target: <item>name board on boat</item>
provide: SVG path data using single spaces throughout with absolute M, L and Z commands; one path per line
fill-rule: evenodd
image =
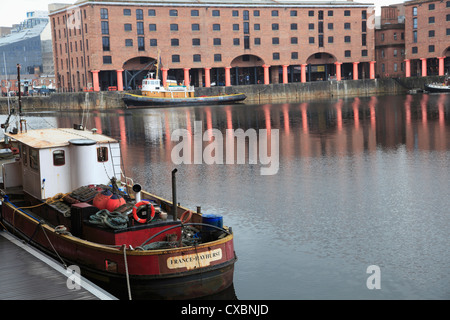
M 218 249 L 212 250 L 190 254 L 171 257 L 167 258 L 167 267 L 170 269 L 186 268 L 189 270 L 209 266 L 211 262 L 216 261 L 222 259 L 222 249 Z

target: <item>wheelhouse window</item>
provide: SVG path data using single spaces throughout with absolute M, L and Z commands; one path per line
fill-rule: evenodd
M 36 170 L 38 170 L 39 166 L 39 153 L 37 149 L 30 148 L 30 155 L 29 153 L 30 161 L 30 168 Z
M 106 147 L 101 147 L 97 148 L 97 158 L 98 162 L 107 162 L 108 160 L 108 148 Z
M 63 150 L 55 150 L 57 151 L 53 151 L 53 165 L 56 166 L 61 166 L 65 165 L 65 151 Z

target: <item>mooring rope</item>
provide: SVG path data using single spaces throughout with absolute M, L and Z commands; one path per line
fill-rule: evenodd
M 127 262 L 126 249 L 126 245 L 123 245 L 124 259 L 126 275 L 127 284 L 129 300 L 132 300 L 130 284 L 129 279 L 128 267 Z

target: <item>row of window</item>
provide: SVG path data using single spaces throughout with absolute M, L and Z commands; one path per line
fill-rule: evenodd
M 103 51 L 110 51 L 110 37 L 102 37 L 102 45 Z M 145 51 L 145 37 L 138 37 L 138 51 Z M 178 47 L 180 44 L 180 39 L 176 38 L 169 39 L 171 47 Z M 244 37 L 244 49 L 250 49 L 250 37 Z M 201 38 L 192 38 L 192 46 L 201 46 Z M 222 38 L 213 38 L 213 46 L 222 46 Z M 150 39 L 149 42 L 150 47 L 158 47 L 158 39 Z M 273 37 L 271 40 L 272 45 L 280 45 L 280 37 Z M 295 45 L 299 43 L 299 37 L 291 37 L 289 43 Z M 133 39 L 125 39 L 125 47 L 133 47 Z M 319 47 L 323 47 L 324 43 L 324 37 L 319 34 L 318 39 Z M 366 35 L 362 33 L 361 43 L 362 47 L 367 45 Z M 241 43 L 241 38 L 233 38 L 233 45 L 238 47 Z M 254 42 L 254 45 L 261 45 L 261 38 L 255 37 L 257 38 L 253 38 Z M 328 44 L 334 44 L 334 36 L 327 36 Z M 351 43 L 351 36 L 344 36 L 344 43 Z M 315 37 L 308 37 L 308 44 L 315 44 Z
M 39 166 L 39 154 L 38 149 L 31 148 L 23 144 L 21 148 L 22 150 L 22 162 L 23 166 L 28 166 L 28 162 L 31 169 L 38 170 Z M 53 166 L 61 166 L 65 165 L 66 161 L 66 156 L 64 150 L 56 150 L 52 152 L 53 162 Z M 108 162 L 108 147 L 97 147 L 97 162 Z
M 108 21 L 101 21 L 101 31 L 103 35 L 109 34 L 109 25 Z M 136 26 L 137 34 L 142 35 L 144 34 L 144 26 L 143 22 L 137 22 Z M 249 33 L 250 29 L 250 24 L 244 21 L 243 28 L 244 33 Z M 179 24 L 169 24 L 170 31 L 179 31 Z M 133 31 L 132 24 L 126 23 L 124 26 L 124 31 L 129 32 Z M 200 24 L 195 23 L 191 25 L 191 31 L 200 31 Z M 149 24 L 149 28 L 148 28 L 150 32 L 157 32 L 157 24 Z M 271 23 L 271 30 L 276 31 L 280 30 L 280 27 L 278 23 Z M 221 24 L 212 24 L 212 31 L 221 31 Z M 298 30 L 299 28 L 298 23 L 290 23 L 290 30 Z M 253 24 L 253 31 L 260 31 L 262 26 L 258 23 Z M 232 24 L 232 31 L 240 31 L 240 24 Z M 351 23 L 345 21 L 344 26 L 344 30 L 351 30 Z M 308 23 L 308 30 L 315 30 L 315 23 Z M 319 33 L 323 33 L 323 23 L 318 23 L 318 29 Z M 327 23 L 328 30 L 334 30 L 334 23 Z M 366 24 L 363 20 L 362 27 L 362 32 L 366 32 Z
M 436 8 L 434 3 L 432 3 L 428 5 L 428 10 L 431 11 L 435 10 Z M 412 14 L 413 16 L 417 16 L 418 11 L 418 7 L 413 7 L 412 10 Z M 446 8 L 450 8 L 450 1 L 446 1 Z
M 101 19 L 105 20 L 109 19 L 108 9 L 102 8 L 100 12 Z M 144 11 L 141 9 L 136 9 L 136 20 L 144 20 Z M 221 10 L 215 9 L 210 11 L 213 17 L 221 17 Z M 197 17 L 200 15 L 200 11 L 197 9 L 192 9 L 190 13 L 191 13 L 191 17 Z M 169 12 L 169 16 L 176 17 L 178 16 L 178 10 L 172 8 Z M 123 16 L 132 16 L 132 10 L 130 9 L 123 9 Z M 248 20 L 250 15 L 249 10 L 243 10 L 243 16 L 244 20 Z M 156 9 L 148 9 L 147 13 L 149 17 L 150 16 L 156 16 Z M 275 10 L 271 10 L 271 17 L 279 17 L 279 10 L 273 9 Z M 324 15 L 324 10 L 319 10 L 317 13 L 319 19 L 323 19 Z M 290 10 L 290 16 L 294 17 L 298 15 L 298 10 Z M 362 9 L 361 14 L 362 19 L 367 19 L 367 11 Z M 232 17 L 239 17 L 239 10 L 232 10 Z M 260 17 L 260 10 L 253 10 L 253 17 Z M 313 10 L 308 10 L 308 17 L 314 17 L 316 12 Z M 344 10 L 344 16 L 351 16 L 351 10 Z M 334 10 L 328 10 L 327 13 L 328 16 L 334 16 Z
M 181 61 L 181 56 L 177 54 L 173 54 L 171 58 L 172 63 L 180 63 Z M 192 57 L 192 61 L 195 62 L 201 62 L 202 58 L 201 54 L 193 54 Z M 112 56 L 103 56 L 103 64 L 112 64 Z M 222 54 L 214 54 L 214 62 L 222 62 Z M 280 60 L 281 58 L 280 53 L 275 51 L 272 55 L 272 59 L 275 60 Z M 347 58 L 351 58 L 351 50 L 345 50 L 343 55 Z M 298 52 L 291 52 L 291 59 L 296 60 L 298 59 Z M 368 55 L 368 51 L 366 50 L 361 50 L 361 56 L 367 57 Z
M 418 27 L 418 18 L 414 17 L 416 18 L 413 18 L 413 29 L 417 29 Z M 436 21 L 434 16 L 430 16 L 432 17 L 428 17 L 428 24 L 435 24 Z M 450 21 L 450 14 L 447 14 L 446 16 L 446 20 L 447 22 Z

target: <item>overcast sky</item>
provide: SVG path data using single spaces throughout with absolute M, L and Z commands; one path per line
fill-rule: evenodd
M 76 0 L 1 0 L 0 15 L 0 26 L 4 26 L 9 27 L 13 24 L 19 23 L 25 20 L 27 11 L 41 10 L 48 11 L 48 4 L 53 3 L 63 3 L 72 4 L 76 2 Z M 384 5 L 386 5 L 404 2 L 404 0 L 354 0 L 354 2 L 373 3 L 378 7 Z M 323 1 L 329 2 L 329 0 L 325 0 Z M 376 14 L 379 14 L 378 10 Z

